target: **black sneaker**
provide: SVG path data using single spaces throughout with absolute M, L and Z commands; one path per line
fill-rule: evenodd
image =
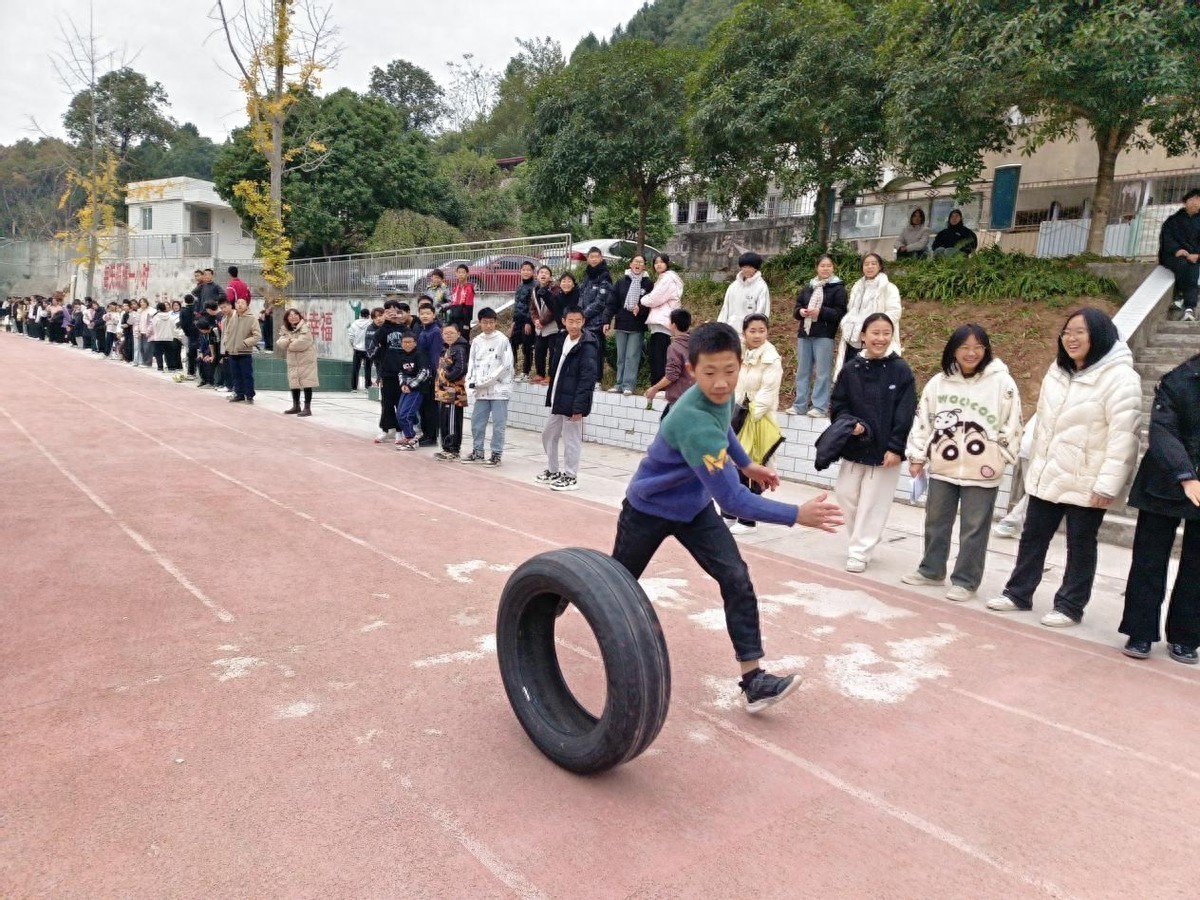
M 1122 651 L 1128 657 L 1139 659 L 1144 659 L 1149 657 L 1151 653 L 1152 642 L 1148 641 L 1141 641 L 1130 638 L 1126 643 Z
M 554 481 L 550 483 L 551 490 L 561 492 L 575 491 L 578 490 L 578 481 L 576 477 L 563 473 Z
M 1200 657 L 1197 652 L 1198 648 L 1176 643 L 1171 643 L 1168 647 L 1171 658 L 1181 663 L 1192 665 L 1196 664 L 1200 661 Z
M 747 673 L 739 683 L 744 695 L 747 711 L 752 714 L 780 701 L 798 688 L 801 682 L 795 674 L 779 677 L 757 668 L 753 673 Z
M 228 402 L 234 403 L 239 402 L 247 402 L 247 398 L 243 396 L 236 396 L 236 395 L 228 398 Z
M 490 467 L 497 467 L 501 465 L 502 459 L 501 454 L 497 453 L 492 453 L 490 457 L 483 461 L 483 465 Z
M 480 463 L 485 461 L 485 457 L 481 451 L 473 451 L 469 455 L 462 457 L 459 461 L 465 464 Z
M 542 473 L 535 477 L 535 481 L 541 484 L 551 484 L 558 480 L 560 473 L 545 469 Z

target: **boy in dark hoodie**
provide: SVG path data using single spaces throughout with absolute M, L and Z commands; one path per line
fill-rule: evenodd
M 609 326 L 613 287 L 612 277 L 601 252 L 598 247 L 591 247 L 587 254 L 587 266 L 585 270 L 583 282 L 580 287 L 578 304 L 583 311 L 585 321 L 583 328 L 597 340 L 597 364 L 596 380 L 598 384 L 603 373 L 604 353 Z
M 221 359 L 219 335 L 216 330 L 214 321 L 205 315 L 195 320 L 196 334 L 196 364 L 199 375 L 197 387 L 213 389 L 215 385 L 215 373 L 218 371 Z
M 691 313 L 683 308 L 671 311 L 669 325 L 672 335 L 672 341 L 668 348 L 664 378 L 648 389 L 645 395 L 649 403 L 659 391 L 663 391 L 667 402 L 659 421 L 665 418 L 672 406 L 695 381 L 688 363 L 690 340 Z
M 521 281 L 515 291 L 513 319 L 510 335 L 510 340 L 513 356 L 516 382 L 528 380 L 533 364 L 533 352 L 536 339 L 531 312 L 532 303 L 536 285 L 533 262 L 526 261 L 521 264 L 520 271 Z M 520 370 L 516 368 L 517 350 L 523 348 L 523 364 Z
M 399 375 L 399 364 L 402 351 L 402 336 L 406 330 L 400 323 L 400 301 L 389 300 L 384 303 L 383 323 L 377 327 L 374 336 L 374 351 L 373 358 L 380 381 L 380 398 L 381 410 L 379 422 L 380 433 L 375 439 L 376 444 L 396 439 L 397 421 L 397 411 L 401 398 Z
M 398 423 L 401 430 L 401 436 L 397 437 L 396 446 L 398 450 L 413 451 L 417 450 L 416 427 L 419 420 L 423 386 L 430 380 L 431 371 L 424 356 L 417 348 L 417 337 L 412 331 L 404 331 L 401 336 L 401 351 L 398 361 L 399 381 L 401 397 L 397 414 Z
M 455 461 L 459 459 L 462 435 L 463 411 L 467 403 L 467 392 L 465 380 L 468 365 L 469 343 L 462 333 L 458 321 L 452 321 L 443 326 L 442 333 L 445 348 L 439 361 L 434 394 L 439 405 L 442 451 L 435 454 L 433 458 L 444 461 Z
M 436 446 L 438 434 L 439 407 L 434 395 L 434 381 L 433 374 L 437 372 L 444 345 L 442 334 L 442 327 L 437 320 L 436 308 L 432 304 L 422 303 L 417 311 L 420 327 L 417 333 L 417 349 L 425 361 L 432 376 L 421 387 L 422 398 L 420 411 L 421 433 L 417 446 L 424 447 Z

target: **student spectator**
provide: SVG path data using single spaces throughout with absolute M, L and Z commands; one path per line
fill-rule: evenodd
M 583 422 L 591 410 L 598 355 L 594 346 L 595 337 L 584 329 L 584 312 L 577 306 L 570 306 L 564 313 L 564 331 L 557 336 L 552 347 L 550 364 L 551 378 L 545 402 L 550 411 L 541 437 L 547 456 L 547 469 L 535 479 L 557 491 L 573 491 L 578 489 L 578 470 L 582 446 Z M 561 442 L 563 446 L 563 467 L 559 469 L 559 448 Z
M 602 377 L 604 365 L 604 355 L 610 319 L 610 307 L 613 288 L 613 282 L 611 274 L 600 250 L 596 247 L 590 247 L 587 254 L 587 263 L 582 284 L 580 285 L 578 305 L 582 308 L 585 318 L 585 328 L 596 340 L 597 364 L 597 385 Z
M 452 322 L 457 325 L 460 336 L 469 341 L 474 312 L 475 286 L 468 280 L 469 272 L 468 266 L 460 263 L 456 268 L 454 285 L 451 294 L 451 302 L 446 314 L 447 324 Z
M 1069 316 L 1060 335 L 1057 357 L 1043 380 L 1038 399 L 1036 426 L 1025 481 L 1029 502 L 1015 565 L 1002 594 L 986 602 L 989 609 L 1003 612 L 1029 610 L 1043 575 L 1047 549 L 1064 517 L 1067 522 L 1067 560 L 1061 584 L 1054 598 L 1054 609 L 1040 619 L 1048 628 L 1077 625 L 1090 598 L 1097 563 L 1097 535 L 1106 511 L 1125 486 L 1137 458 L 1142 404 L 1140 375 L 1134 370 L 1131 350 L 1120 340 L 1112 319 L 1098 309 L 1085 308 Z
M 108 305 L 104 318 L 105 326 L 105 336 L 104 355 L 109 358 L 120 358 L 113 353 L 117 350 L 120 337 L 122 312 L 117 303 L 113 302 Z
M 731 426 L 735 434 L 739 434 L 746 422 L 767 419 L 774 423 L 783 373 L 782 360 L 777 350 L 769 341 L 769 323 L 765 314 L 753 313 L 745 317 L 742 329 L 742 360 L 734 397 L 734 411 Z M 752 533 L 757 524 L 754 520 L 741 518 L 722 512 L 732 534 Z M 767 466 L 779 445 L 775 445 L 754 462 Z M 762 487 L 739 474 L 742 483 L 754 493 L 761 493 Z
M 151 341 L 155 339 L 151 333 L 151 319 L 157 309 L 157 305 L 153 311 L 147 298 L 141 298 L 138 302 L 134 314 L 134 333 L 135 337 L 134 354 L 134 364 L 150 367 L 152 363 Z M 169 350 L 164 358 L 169 360 Z M 173 339 L 173 328 L 170 337 Z
M 407 330 L 400 323 L 399 301 L 391 299 L 384 302 L 383 321 L 372 334 L 374 348 L 373 357 L 380 384 L 380 412 L 379 423 L 380 433 L 375 439 L 375 443 L 383 443 L 396 440 L 398 424 L 397 413 L 401 397 L 399 377 L 403 335 Z
M 437 446 L 440 410 L 435 397 L 435 380 L 444 346 L 442 327 L 437 321 L 434 308 L 430 305 L 422 305 L 419 309 L 420 330 L 418 334 L 418 350 L 427 361 L 431 375 L 421 386 L 422 393 L 421 414 L 421 436 L 418 442 L 419 447 Z
M 363 339 L 364 352 L 366 356 L 368 369 L 366 383 L 366 387 L 371 387 L 369 369 L 377 354 L 377 341 L 376 336 L 377 330 L 385 323 L 385 308 L 382 306 L 371 309 L 369 322 L 364 330 Z
M 127 365 L 135 365 L 136 341 L 137 341 L 136 328 L 137 311 L 131 301 L 127 299 L 122 301 L 121 316 L 121 329 L 122 355 Z
M 439 326 L 446 322 L 446 313 L 452 301 L 453 297 L 451 290 L 445 282 L 445 275 L 442 269 L 435 269 L 430 273 L 429 280 L 430 284 L 424 294 L 432 303 Z
M 631 259 L 629 268 L 613 290 L 609 318 L 614 320 L 614 327 L 617 358 L 616 382 L 609 392 L 631 396 L 637 383 L 642 354 L 648 309 L 640 304 L 641 298 L 652 290 L 654 284 L 645 273 L 646 263 L 644 256 L 638 253 Z
M 827 416 L 832 383 L 834 344 L 840 324 L 847 311 L 848 301 L 845 285 L 836 274 L 834 261 L 830 255 L 824 255 L 816 262 L 816 274 L 801 290 L 795 303 L 794 318 L 799 322 L 797 336 L 797 364 L 795 400 L 790 412 L 815 418 Z
M 1183 542 L 1166 622 L 1169 656 L 1183 664 L 1197 664 L 1200 641 L 1200 442 L 1200 353 L 1165 375 L 1156 387 L 1149 432 L 1149 449 L 1139 467 L 1129 498 L 1129 505 L 1139 510 L 1125 596 L 1124 615 L 1118 631 L 1129 636 L 1123 652 L 1136 659 L 1149 657 L 1153 643 L 1161 639 L 1160 621 L 1172 548 L 1181 519 L 1184 524 Z
M 972 598 L 982 581 L 992 517 L 1001 479 L 1007 465 L 1016 461 L 1022 433 L 1021 403 L 1017 386 L 1003 362 L 994 357 L 988 334 L 980 325 L 966 324 L 954 330 L 942 352 L 941 371 L 931 378 L 922 393 L 906 449 L 910 474 L 915 478 L 925 472 L 929 480 L 925 512 L 924 555 L 916 570 L 902 577 L 903 583 L 915 585 L 944 585 L 952 532 L 958 521 L 960 545 L 946 598 L 956 602 Z
M 551 269 L 547 266 L 543 265 L 538 268 L 532 302 L 533 321 L 537 337 L 535 344 L 535 375 L 531 383 L 548 386 L 547 361 L 552 340 L 561 329 L 562 294 L 554 284 Z
M 258 313 L 258 317 L 262 334 L 262 346 L 265 351 L 270 352 L 274 351 L 274 330 L 273 309 L 270 301 L 265 301 L 262 308 Z
M 198 302 L 202 305 L 213 299 L 219 303 L 222 300 L 228 300 L 231 309 L 234 307 L 237 297 L 228 295 L 227 291 L 214 281 L 214 272 L 210 267 L 200 271 L 200 280 L 194 293 L 197 297 Z
M 722 307 L 718 315 L 717 321 L 727 324 L 740 331 L 747 316 L 755 314 L 770 317 L 771 301 L 769 288 L 761 273 L 763 259 L 759 254 L 751 252 L 742 253 L 738 260 L 739 271 L 733 282 L 727 287 Z
M 977 248 L 978 242 L 976 234 L 964 224 L 961 210 L 953 209 L 948 216 L 947 226 L 936 235 L 932 247 L 932 252 L 935 257 L 949 255 L 969 255 Z
M 95 303 L 93 319 L 94 343 L 93 351 L 102 356 L 107 355 L 110 351 L 108 347 L 108 331 L 105 317 L 106 309 L 99 303 Z
M 285 414 L 294 414 L 300 417 L 308 417 L 312 415 L 311 409 L 313 389 L 319 386 L 317 349 L 310 327 L 299 310 L 291 308 L 284 314 L 282 327 L 277 342 L 277 350 L 285 355 L 289 387 L 293 400 L 292 407 L 284 411 Z M 303 407 L 299 404 L 303 393 Z
M 515 367 L 518 350 L 523 351 L 523 360 L 521 368 L 517 370 L 513 380 L 526 381 L 533 367 L 533 356 L 536 339 L 531 310 L 533 297 L 536 285 L 534 264 L 525 260 L 520 267 L 520 282 L 515 291 L 510 341 Z
M 846 571 L 864 572 L 886 525 L 916 407 L 915 381 L 910 368 L 892 349 L 893 325 L 885 313 L 872 313 L 862 323 L 860 333 L 862 352 L 849 360 L 839 374 L 831 398 L 831 428 L 844 416 L 855 422 L 851 438 L 843 448 L 835 492 L 846 519 L 849 535 Z
M 901 354 L 899 327 L 902 311 L 901 299 L 897 288 L 890 281 L 885 273 L 882 257 L 875 253 L 869 253 L 863 258 L 861 269 L 863 277 L 854 284 L 850 291 L 847 310 L 840 323 L 841 339 L 837 348 L 834 369 L 835 377 L 846 362 L 860 351 L 862 326 L 867 317 L 876 313 L 885 313 L 893 326 L 893 338 L 889 353 Z
M 1183 309 L 1183 318 L 1188 321 L 1195 321 L 1200 276 L 1200 189 L 1191 189 L 1183 196 L 1183 207 L 1165 220 L 1161 228 L 1158 258 L 1159 264 L 1171 269 L 1175 276 L 1175 307 Z
M 927 255 L 929 247 L 930 231 L 926 226 L 926 218 L 923 209 L 917 208 L 910 215 L 909 223 L 893 243 L 897 259 L 910 258 L 920 258 Z
M 246 299 L 248 306 L 253 297 L 249 287 L 239 276 L 239 270 L 237 266 L 232 265 L 227 268 L 229 279 L 224 292 L 232 304 L 236 304 L 237 299 Z M 205 269 L 210 281 L 213 275 L 213 269 Z
M 182 313 L 182 303 L 178 299 L 169 303 L 169 312 L 173 328 L 172 338 L 168 352 L 167 365 L 169 371 L 181 373 L 183 368 L 183 341 L 185 337 L 179 326 L 179 320 Z M 182 375 L 176 374 L 175 381 L 183 381 Z
M 671 312 L 670 325 L 673 338 L 668 350 L 665 373 L 663 379 L 652 385 L 645 394 L 648 401 L 652 401 L 661 390 L 667 402 L 660 418 L 660 422 L 686 390 L 695 382 L 688 362 L 692 316 L 688 310 L 678 309 Z
M 159 371 L 163 372 L 170 353 L 170 345 L 174 335 L 174 325 L 171 319 L 166 303 L 159 302 L 148 324 L 147 329 L 152 341 L 154 363 Z
M 216 384 L 216 375 L 220 362 L 220 340 L 213 321 L 205 315 L 197 319 L 197 353 L 196 360 L 198 375 L 197 388 L 214 389 Z
M 442 445 L 442 450 L 434 454 L 434 458 L 443 461 L 454 461 L 459 459 L 461 449 L 463 414 L 467 401 L 467 392 L 465 379 L 468 363 L 469 344 L 456 322 L 450 322 L 441 330 L 445 346 L 438 367 L 435 388 L 435 395 L 439 405 L 440 418 L 439 423 Z
M 397 418 L 400 434 L 395 441 L 398 450 L 415 451 L 419 445 L 416 436 L 422 402 L 424 386 L 434 377 L 425 356 L 417 347 L 417 336 L 410 331 L 401 334 L 401 352 L 398 363 L 401 398 L 397 413 Z
M 646 321 L 650 334 L 648 345 L 650 383 L 658 383 L 664 377 L 667 351 L 672 339 L 669 326 L 671 312 L 681 306 L 684 285 L 681 278 L 669 268 L 671 259 L 665 254 L 657 254 L 652 262 L 656 275 L 653 289 L 639 302 L 650 310 Z
M 231 383 L 232 395 L 229 402 L 245 402 L 251 405 L 254 401 L 255 391 L 252 354 L 260 339 L 261 334 L 256 316 L 250 311 L 246 299 L 237 299 L 232 313 L 222 322 L 222 349 Z
M 774 489 L 780 483 L 777 475 L 766 467 L 752 463 L 730 428 L 733 391 L 739 370 L 741 348 L 737 333 L 727 325 L 712 323 L 698 328 L 691 342 L 689 362 L 698 382 L 679 401 L 660 429 L 629 484 L 620 513 L 612 555 L 635 579 L 640 578 L 664 540 L 673 535 L 707 574 L 718 582 L 725 609 L 725 622 L 742 675 L 740 684 L 748 712 L 754 713 L 786 697 L 800 683 L 795 675 L 775 676 L 761 669 L 763 652 L 757 599 L 748 569 L 735 542 L 715 511 L 714 500 L 736 515 L 782 525 L 802 524 L 832 532 L 841 522 L 839 511 L 823 494 L 799 507 L 763 499 L 740 487 L 734 474 L 739 471 L 757 483 Z
M 497 329 L 496 312 L 488 306 L 479 312 L 478 321 L 481 332 L 471 344 L 466 375 L 466 387 L 473 406 L 471 424 L 473 448 L 471 453 L 461 460 L 465 463 L 482 463 L 492 467 L 501 465 L 505 436 L 508 407 L 513 382 L 514 359 L 511 344 Z M 490 417 L 492 425 L 491 453 L 487 457 L 484 453 L 485 432 Z
M 358 387 L 360 370 L 364 370 L 364 386 L 369 387 L 371 383 L 371 371 L 372 361 L 366 351 L 366 331 L 371 323 L 371 311 L 363 307 L 360 312 L 360 317 L 347 326 L 347 333 L 352 349 L 352 388 L 351 393 L 358 393 Z

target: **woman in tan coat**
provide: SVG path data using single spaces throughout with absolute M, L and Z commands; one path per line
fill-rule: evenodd
M 286 358 L 289 387 L 292 393 L 293 403 L 291 408 L 284 410 L 284 414 L 295 414 L 301 417 L 311 416 L 312 389 L 319 385 L 316 347 L 310 328 L 299 311 L 293 308 L 287 311 L 284 317 L 284 326 L 275 342 L 274 351 Z M 300 401 L 302 391 L 304 403 L 301 409 Z

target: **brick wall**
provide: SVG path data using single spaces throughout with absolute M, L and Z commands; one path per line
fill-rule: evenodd
M 661 398 L 655 399 L 653 410 L 646 410 L 646 400 L 640 396 L 625 397 L 620 395 L 597 392 L 594 397 L 592 414 L 585 420 L 584 441 L 644 452 L 656 434 L 664 402 Z M 783 479 L 832 488 L 838 473 L 838 464 L 818 473 L 813 465 L 815 440 L 828 424 L 827 419 L 812 419 L 805 416 L 789 416 L 781 412 L 776 415 L 785 440 L 771 462 Z M 541 432 L 548 410 L 544 404 L 546 388 L 525 384 L 515 384 L 509 405 L 508 426 Z M 1008 509 L 1011 495 L 1011 469 L 1005 473 L 995 507 L 1000 514 Z M 895 495 L 897 501 L 911 503 L 911 480 L 907 473 L 907 464 L 902 464 L 903 473 Z

